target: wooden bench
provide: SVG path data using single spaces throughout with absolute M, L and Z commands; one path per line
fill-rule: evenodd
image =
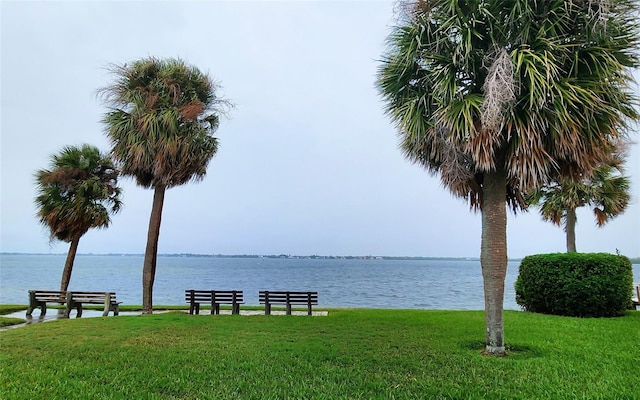
M 26 313 L 26 317 L 30 317 L 35 308 L 40 308 L 40 315 L 42 316 L 46 315 L 47 307 L 47 303 L 51 303 L 66 304 L 67 300 L 67 291 L 39 290 L 29 290 L 29 306 Z
M 106 292 L 89 292 L 40 290 L 29 290 L 29 305 L 26 314 L 29 318 L 35 308 L 40 308 L 42 317 L 46 314 L 47 307 L 47 303 L 57 303 L 65 306 L 64 313 L 64 317 L 69 317 L 70 311 L 75 308 L 77 311 L 77 319 L 82 316 L 82 304 L 99 304 L 104 305 L 103 316 L 107 316 L 113 310 L 114 316 L 119 314 L 119 302 L 116 301 L 116 293 Z
M 82 304 L 100 304 L 104 305 L 103 316 L 108 316 L 109 312 L 113 311 L 113 315 L 116 316 L 119 314 L 119 304 L 121 303 L 116 301 L 116 293 L 112 292 L 83 292 L 73 291 L 67 293 L 67 296 L 65 312 L 65 317 L 69 317 L 71 309 L 75 308 L 77 312 L 76 318 L 80 318 L 82 314 Z
M 185 290 L 185 301 L 190 304 L 189 311 L 190 314 L 199 314 L 201 302 L 211 304 L 211 315 L 220 315 L 220 304 L 230 304 L 232 307 L 232 314 L 240 314 L 240 304 L 244 304 L 243 297 L 243 291 L 231 290 Z
M 259 291 L 259 303 L 265 305 L 265 315 L 271 315 L 271 306 L 274 304 L 285 304 L 286 315 L 291 315 L 291 311 L 292 305 L 303 305 L 307 306 L 307 311 L 308 315 L 312 315 L 312 305 L 318 305 L 318 292 L 296 291 Z

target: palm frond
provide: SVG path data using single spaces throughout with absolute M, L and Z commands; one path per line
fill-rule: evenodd
M 607 161 L 599 165 L 588 174 L 577 176 L 565 176 L 560 179 L 535 190 L 528 194 L 527 200 L 531 205 L 540 207 L 540 212 L 543 219 L 558 225 L 562 223 L 567 210 L 574 210 L 581 207 L 588 206 L 593 207 L 593 211 L 596 218 L 596 224 L 601 227 L 609 221 L 625 211 L 630 201 L 630 182 L 629 177 L 623 175 L 624 167 L 624 153 L 627 141 L 620 141 L 615 147 L 615 151 L 611 153 Z
M 586 176 L 609 157 L 616 144 L 628 134 L 629 123 L 640 119 L 637 94 L 632 91 L 630 69 L 639 65 L 638 54 L 640 38 L 636 21 L 638 6 L 633 0 L 585 0 L 563 1 L 497 0 L 492 2 L 435 0 L 401 2 L 402 17 L 387 39 L 387 48 L 378 71 L 377 86 L 385 102 L 386 112 L 398 129 L 402 152 L 410 160 L 441 176 L 443 183 L 455 194 L 481 202 L 482 174 L 504 167 L 508 175 L 508 201 L 517 208 L 526 206 L 525 193 L 565 176 Z
M 119 172 L 111 159 L 107 156 L 102 155 L 96 147 L 85 144 L 79 147 L 71 146 L 65 147 L 58 153 L 51 156 L 50 169 L 37 170 L 34 175 L 37 186 L 37 193 L 35 200 L 39 221 L 50 230 L 51 238 L 68 242 L 81 237 L 91 228 L 104 228 L 110 224 L 110 214 L 118 212 L 122 206 L 121 189 L 117 185 Z
M 212 136 L 218 127 L 220 118 L 232 105 L 229 101 L 218 96 L 219 84 L 196 68 L 179 59 L 158 59 L 152 57 L 134 61 L 123 66 L 110 66 L 115 78 L 114 83 L 98 91 L 103 100 L 113 108 L 103 118 L 106 133 L 112 143 L 112 154 L 125 175 L 134 177 L 139 185 L 146 187 L 158 186 L 171 187 L 204 177 L 208 163 L 217 151 L 217 139 Z

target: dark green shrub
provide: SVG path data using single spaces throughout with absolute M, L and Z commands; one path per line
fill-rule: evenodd
M 627 257 L 603 253 L 557 253 L 526 256 L 520 264 L 519 275 L 515 283 L 516 301 L 526 311 L 567 316 L 588 317 L 608 317 L 621 315 L 630 307 L 633 282 L 632 265 Z

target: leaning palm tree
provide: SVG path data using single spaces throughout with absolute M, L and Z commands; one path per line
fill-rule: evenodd
M 106 228 L 110 223 L 110 214 L 118 212 L 121 207 L 121 190 L 117 185 L 118 172 L 110 158 L 102 154 L 96 147 L 85 144 L 79 147 L 67 146 L 60 153 L 51 156 L 50 168 L 36 171 L 37 194 L 35 201 L 38 210 L 37 215 L 41 223 L 49 229 L 51 240 L 58 240 L 70 243 L 62 275 L 60 290 L 67 291 L 80 238 L 91 228 Z
M 133 177 L 139 186 L 154 189 L 154 194 L 143 266 L 143 313 L 152 313 L 153 305 L 152 295 L 156 269 L 157 251 L 163 204 L 166 189 L 204 178 L 208 164 L 218 150 L 218 139 L 212 136 L 218 127 L 220 114 L 229 103 L 217 96 L 216 92 L 219 87 L 209 76 L 177 59 L 144 58 L 122 66 L 112 66 L 116 79 L 111 85 L 99 91 L 112 109 L 103 117 L 107 135 L 112 145 L 112 155 L 121 167 L 123 175 Z
M 606 158 L 618 137 L 625 136 L 628 119 L 637 119 L 636 99 L 629 88 L 631 67 L 637 66 L 638 33 L 636 29 L 636 3 L 632 0 L 577 0 L 559 1 L 511 0 L 478 1 L 420 0 L 401 3 L 399 19 L 388 38 L 388 47 L 379 70 L 377 83 L 386 105 L 386 111 L 398 128 L 402 151 L 409 160 L 440 176 L 443 184 L 456 195 L 469 201 L 471 207 L 482 214 L 481 260 L 485 301 L 485 353 L 497 355 L 505 353 L 503 318 L 504 282 L 507 267 L 506 212 L 507 204 L 515 210 L 527 207 L 523 194 L 560 176 L 588 173 Z
M 543 220 L 551 222 L 556 225 L 563 226 L 565 231 L 567 252 L 576 252 L 576 236 L 575 231 L 577 220 L 576 209 L 585 206 L 593 207 L 597 225 L 601 227 L 609 221 L 624 212 L 630 201 L 630 178 L 624 175 L 624 157 L 619 153 L 614 153 L 609 160 L 596 167 L 590 175 L 577 177 L 568 176 L 539 188 L 527 196 L 527 200 L 530 205 L 538 206 Z

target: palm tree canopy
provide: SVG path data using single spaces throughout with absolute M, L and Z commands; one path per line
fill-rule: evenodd
M 106 128 L 106 133 L 112 144 L 112 153 L 122 170 L 122 174 L 134 177 L 139 185 L 146 187 L 172 187 L 204 178 L 208 163 L 217 151 L 218 141 L 212 135 L 218 127 L 219 117 L 229 103 L 215 95 L 219 86 L 196 68 L 188 65 L 179 59 L 166 59 L 146 58 L 121 66 L 112 66 L 111 70 L 117 77 L 113 84 L 98 91 L 112 108 L 103 118 Z
M 86 144 L 79 147 L 71 146 L 64 147 L 60 153 L 52 155 L 49 169 L 36 170 L 37 195 L 35 201 L 40 222 L 50 230 L 51 238 L 67 242 L 79 238 L 91 228 L 107 228 L 110 222 L 110 214 L 118 212 L 122 204 L 120 199 L 121 189 L 117 186 L 118 172 L 110 158 L 101 154 L 96 147 Z
M 623 158 L 618 154 L 612 154 L 611 159 L 595 168 L 592 174 L 582 177 L 564 177 L 559 181 L 548 184 L 532 192 L 527 198 L 528 202 L 532 205 L 539 206 L 542 218 L 559 226 L 565 224 L 567 212 L 585 206 L 593 207 L 597 225 L 601 227 L 610 220 L 624 212 L 630 201 L 630 178 L 624 175 Z
M 404 12 L 388 39 L 388 47 L 378 74 L 378 87 L 386 103 L 386 111 L 398 127 L 403 152 L 408 159 L 441 176 L 442 182 L 455 194 L 469 200 L 473 208 L 481 207 L 483 175 L 499 168 L 508 173 L 508 201 L 515 208 L 526 207 L 525 193 L 562 175 L 587 174 L 610 154 L 615 141 L 626 134 L 628 120 L 639 118 L 637 111 L 638 99 L 630 89 L 631 77 L 630 68 L 638 66 L 638 40 L 636 4 L 633 0 L 574 0 L 570 1 L 494 0 L 422 0 L 402 3 Z

